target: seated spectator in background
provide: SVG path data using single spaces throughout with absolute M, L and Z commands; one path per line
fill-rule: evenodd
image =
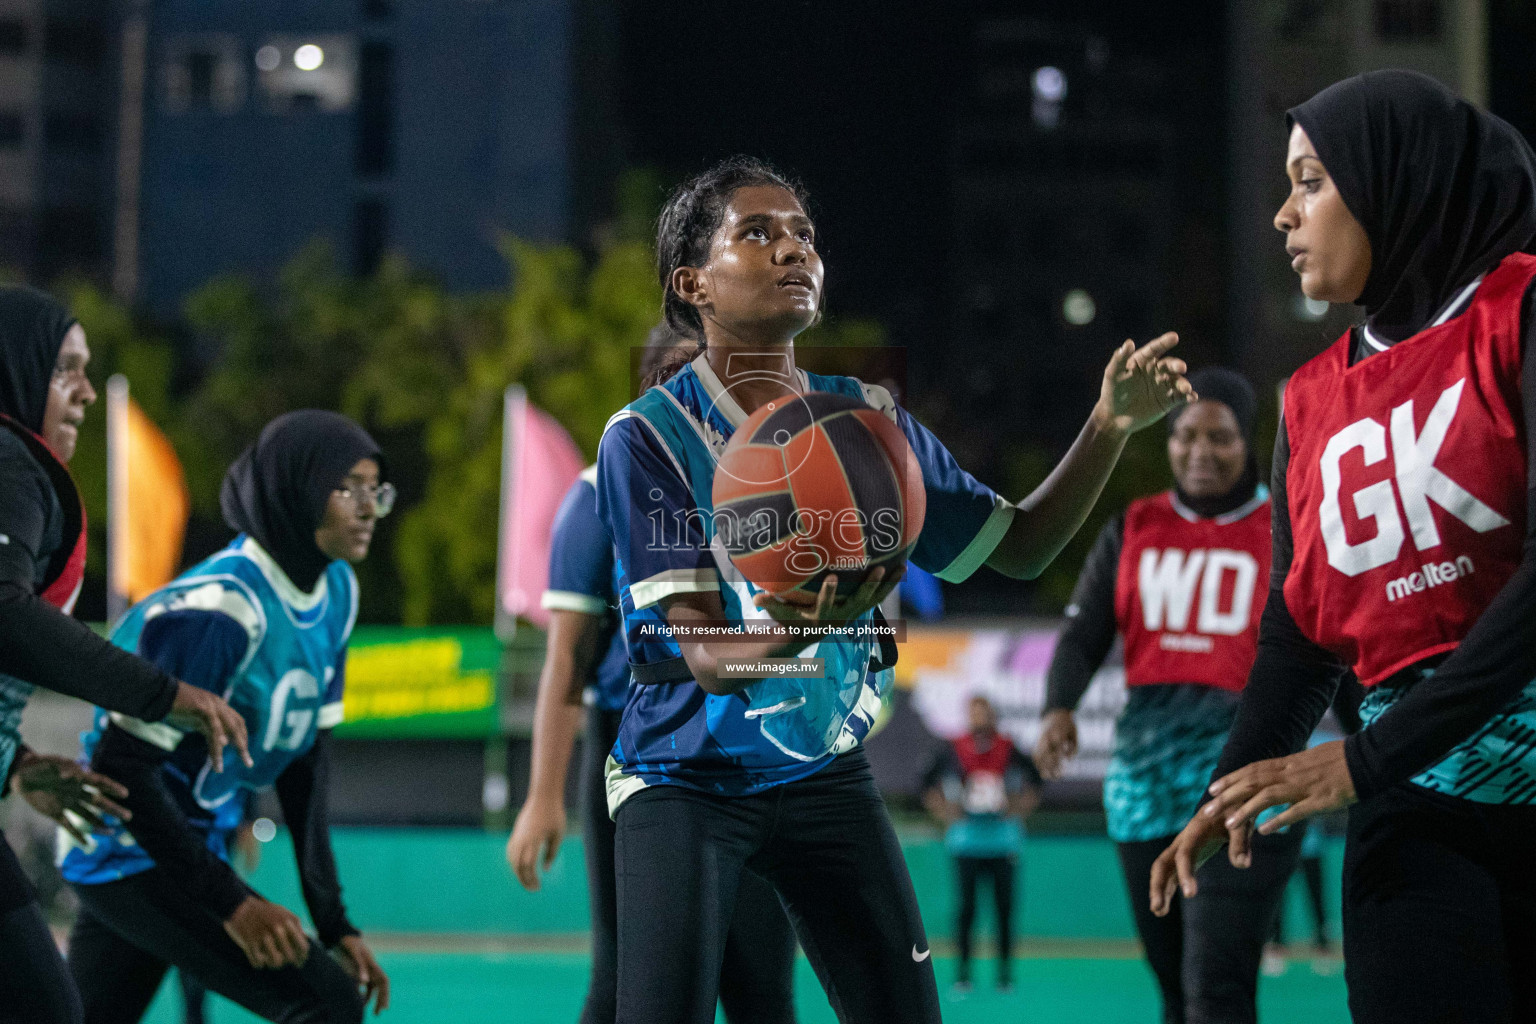
M 963 991 L 969 989 L 972 939 L 978 884 L 982 876 L 989 877 L 995 905 L 998 957 L 997 988 L 1011 988 L 1011 972 L 1015 871 L 1024 840 L 1023 821 L 1038 807 L 1041 778 L 1032 760 L 998 731 L 996 710 L 985 696 L 975 696 L 969 704 L 970 731 L 941 749 L 925 776 L 924 807 L 948 826 L 944 843 L 956 862 L 960 897 L 955 937 L 960 955 L 955 987 Z

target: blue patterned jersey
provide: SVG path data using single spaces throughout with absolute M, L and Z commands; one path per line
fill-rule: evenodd
M 1237 710 L 1240 694 L 1199 684 L 1175 683 L 1128 687 L 1127 702 L 1116 723 L 1114 745 L 1102 787 L 1108 834 L 1116 842 L 1134 842 L 1163 838 L 1180 831 L 1192 817 L 1216 768 Z
M 618 562 L 620 604 L 630 659 L 640 665 L 675 659 L 681 652 L 667 629 L 660 602 L 669 595 L 718 591 L 728 623 L 773 620 L 752 603 L 757 589 L 734 567 L 714 529 L 712 491 L 715 465 L 733 433 L 747 417 L 702 356 L 662 386 L 653 388 L 610 420 L 599 449 L 597 509 L 614 543 Z M 627 796 L 648 785 L 677 784 L 726 795 L 748 794 L 813 774 L 837 754 L 858 747 L 873 722 L 892 674 L 869 671 L 873 643 L 847 641 L 810 645 L 800 657 L 825 659 L 824 677 L 763 680 L 729 696 L 709 695 L 693 681 L 632 686 L 610 764 L 609 803 L 614 812 Z M 820 376 L 797 370 L 803 390 L 839 393 L 864 400 L 901 426 L 922 470 L 927 501 L 926 519 L 910 560 L 954 583 L 966 578 L 989 557 L 1011 522 L 1014 508 L 963 470 L 934 436 L 895 405 L 886 391 L 851 378 Z
M 111 634 L 113 643 L 146 657 L 183 681 L 217 691 L 245 720 L 254 767 L 246 768 L 232 748 L 225 749 L 222 773 L 212 771 L 202 736 L 98 710 L 93 731 L 84 735 L 84 757 L 89 760 L 109 722 L 172 753 L 163 766 L 165 784 L 193 828 L 205 834 L 211 851 L 228 861 L 228 836 L 243 820 L 246 794 L 271 786 L 291 763 L 310 749 L 318 732 L 341 722 L 345 649 L 356 617 L 358 590 L 352 568 L 343 561 L 332 562 L 311 594 L 302 593 L 254 540 L 242 535 L 220 552 L 192 568 L 131 609 Z M 107 882 L 150 869 L 154 863 L 121 824 L 114 823 L 109 833 L 92 836 L 88 847 L 75 846 L 61 831 L 61 871 L 68 881 L 84 884 Z
M 552 532 L 548 587 L 540 602 L 545 609 L 577 611 L 604 619 L 597 641 L 600 657 L 594 665 L 587 686 L 588 701 L 606 711 L 623 710 L 631 677 L 623 635 L 618 626 L 615 561 L 609 534 L 597 514 L 595 465 L 582 472 L 565 496 L 555 518 Z
M 1414 784 L 1435 792 L 1485 804 L 1536 804 L 1536 682 L 1532 683 L 1467 739 L 1455 747 L 1446 756 L 1410 780 Z M 1368 688 L 1360 709 L 1361 721 L 1367 726 L 1389 710 L 1417 683 L 1433 674 L 1433 668 L 1419 669 L 1419 679 L 1407 685 L 1379 685 Z

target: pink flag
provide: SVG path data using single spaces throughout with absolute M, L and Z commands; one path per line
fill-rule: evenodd
M 530 404 L 522 387 L 513 384 L 507 391 L 505 400 L 501 522 L 498 559 L 497 632 L 505 638 L 513 634 L 518 616 L 544 629 L 550 617 L 540 602 L 547 585 L 552 525 L 562 499 L 585 465 L 583 456 L 566 431 L 546 413 Z

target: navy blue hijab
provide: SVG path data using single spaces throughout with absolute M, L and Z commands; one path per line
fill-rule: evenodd
M 228 469 L 221 488 L 220 505 L 227 525 L 252 537 L 269 553 L 297 587 L 309 593 L 331 561 L 316 545 L 314 535 L 323 520 L 330 496 L 356 463 L 367 457 L 377 461 L 383 474 L 385 465 L 378 445 L 365 430 L 341 414 L 320 410 L 302 410 L 278 416 L 264 428 L 258 438 Z

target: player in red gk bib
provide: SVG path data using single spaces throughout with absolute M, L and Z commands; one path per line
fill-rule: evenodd
M 1350 804 L 1343 898 L 1346 975 L 1356 1024 L 1409 1021 L 1473 1023 L 1536 1020 L 1536 640 L 1536 556 L 1528 494 L 1536 397 L 1532 282 L 1536 275 L 1536 154 L 1515 130 L 1419 74 L 1385 70 L 1340 82 L 1290 112 L 1289 197 L 1275 218 L 1307 297 L 1362 305 L 1366 319 L 1295 373 L 1287 386 L 1274 463 L 1274 572 L 1255 664 L 1206 804 L 1154 866 L 1150 895 L 1154 911 L 1168 913 L 1174 890 L 1198 891 L 1194 865 L 1226 842 L 1233 865 L 1249 865 L 1255 817 L 1271 806 L 1291 805 L 1258 832 Z M 1300 752 L 1345 669 L 1366 686 L 1358 735 Z
M 1251 445 L 1257 401 L 1249 381 L 1229 370 L 1208 367 L 1189 376 L 1202 401 L 1170 415 L 1168 448 L 1175 489 L 1138 500 L 1103 529 L 1078 580 L 1048 675 L 1045 717 L 1035 759 L 1047 775 L 1059 775 L 1062 761 L 1077 752 L 1075 711 L 1118 634 L 1123 638 L 1128 701 L 1120 714 L 1103 792 L 1108 832 L 1115 841 L 1147 961 L 1159 984 L 1165 1024 L 1254 1021 L 1258 971 L 1265 939 L 1297 857 L 1301 834 L 1267 837 L 1259 843 L 1258 871 L 1242 872 L 1223 862 L 1210 864 L 1200 875 L 1206 890 L 1165 917 L 1154 917 L 1143 900 L 1153 862 L 1198 806 L 1227 736 L 1254 658 L 1259 620 L 1268 591 L 1271 511 L 1267 488 L 1260 484 Z

